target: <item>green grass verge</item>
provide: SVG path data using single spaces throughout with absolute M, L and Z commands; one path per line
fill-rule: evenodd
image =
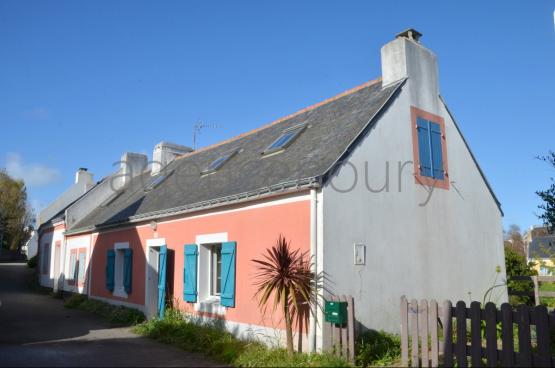
M 274 367 L 278 366 L 285 367 L 344 367 L 349 365 L 346 361 L 330 354 L 309 354 L 295 353 L 292 357 L 283 349 L 270 349 L 258 342 L 241 340 L 226 331 L 222 322 L 202 322 L 183 316 L 179 311 L 167 310 L 164 320 L 153 319 L 136 326 L 134 332 L 188 351 L 202 353 L 218 362 L 240 367 Z
M 555 283 L 547 282 L 541 282 L 539 286 L 539 290 L 542 291 L 555 291 Z M 551 308 L 555 307 L 555 298 L 551 297 L 540 297 L 541 304 Z
M 218 362 L 240 367 L 346 367 L 350 365 L 347 361 L 329 353 L 315 354 L 296 353 L 292 356 L 288 355 L 285 349 L 272 349 L 258 342 L 241 340 L 235 337 L 224 328 L 224 322 L 202 322 L 191 317 L 184 316 L 177 310 L 168 310 L 164 319 L 152 319 L 136 326 L 133 330 L 137 333 L 188 351 L 202 353 Z M 364 366 L 384 366 L 390 364 L 398 364 L 400 359 L 400 341 L 398 336 L 380 332 L 371 331 L 363 334 L 357 343 L 357 365 Z
M 116 325 L 129 326 L 136 325 L 145 321 L 145 317 L 143 313 L 136 309 L 113 305 L 94 299 L 88 299 L 87 296 L 79 294 L 74 294 L 64 302 L 64 307 L 71 309 L 77 309 L 82 310 L 96 314 Z

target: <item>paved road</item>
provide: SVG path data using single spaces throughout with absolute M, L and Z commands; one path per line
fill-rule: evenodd
M 129 328 L 115 328 L 108 323 L 88 313 L 64 308 L 63 301 L 38 292 L 32 287 L 33 273 L 25 264 L 3 263 L 0 268 L 0 366 L 218 366 L 200 355 L 188 353 L 166 345 L 133 334 Z

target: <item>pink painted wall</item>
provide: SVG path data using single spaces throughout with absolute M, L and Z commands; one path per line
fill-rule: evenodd
M 270 311 L 264 317 L 259 310 L 257 301 L 254 295 L 256 290 L 253 279 L 256 269 L 252 259 L 261 257 L 264 252 L 275 243 L 279 235 L 283 234 L 291 242 L 293 247 L 309 252 L 310 248 L 310 200 L 294 202 L 210 215 L 194 218 L 187 218 L 165 223 L 159 223 L 156 230 L 158 238 L 165 238 L 168 249 L 175 250 L 174 287 L 173 293 L 183 310 L 194 313 L 193 306 L 183 302 L 183 245 L 194 243 L 197 235 L 228 232 L 228 240 L 237 242 L 236 295 L 236 307 L 227 309 L 225 319 L 230 321 L 253 324 L 274 328 L 283 328 L 283 322 L 279 311 L 273 319 Z M 116 299 L 141 305 L 145 305 L 145 279 L 146 259 L 145 252 L 147 240 L 155 238 L 155 232 L 148 225 L 138 227 L 99 233 L 95 240 L 93 237 L 91 295 L 111 299 Z M 114 297 L 105 287 L 106 250 L 113 247 L 115 242 L 128 242 L 133 251 L 133 292 L 125 299 Z

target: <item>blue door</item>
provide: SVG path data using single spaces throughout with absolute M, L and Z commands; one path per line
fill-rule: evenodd
M 165 306 L 165 299 L 166 277 L 166 268 L 167 252 L 167 248 L 165 245 L 160 247 L 159 255 L 158 290 L 158 315 L 161 320 L 164 316 Z

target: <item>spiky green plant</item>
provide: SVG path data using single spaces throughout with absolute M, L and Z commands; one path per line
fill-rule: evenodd
M 257 287 L 256 296 L 258 297 L 259 305 L 265 313 L 270 303 L 274 312 L 281 306 L 286 327 L 287 349 L 289 354 L 294 354 L 293 343 L 292 322 L 295 316 L 308 316 L 307 309 L 313 314 L 318 304 L 317 294 L 321 284 L 322 277 L 312 271 L 313 264 L 310 259 L 308 252 L 302 252 L 298 249 L 292 249 L 290 242 L 280 235 L 275 245 L 268 249 L 261 259 L 252 259 L 257 265 L 257 272 L 255 276 L 255 283 Z M 270 301 L 273 296 L 273 303 Z

